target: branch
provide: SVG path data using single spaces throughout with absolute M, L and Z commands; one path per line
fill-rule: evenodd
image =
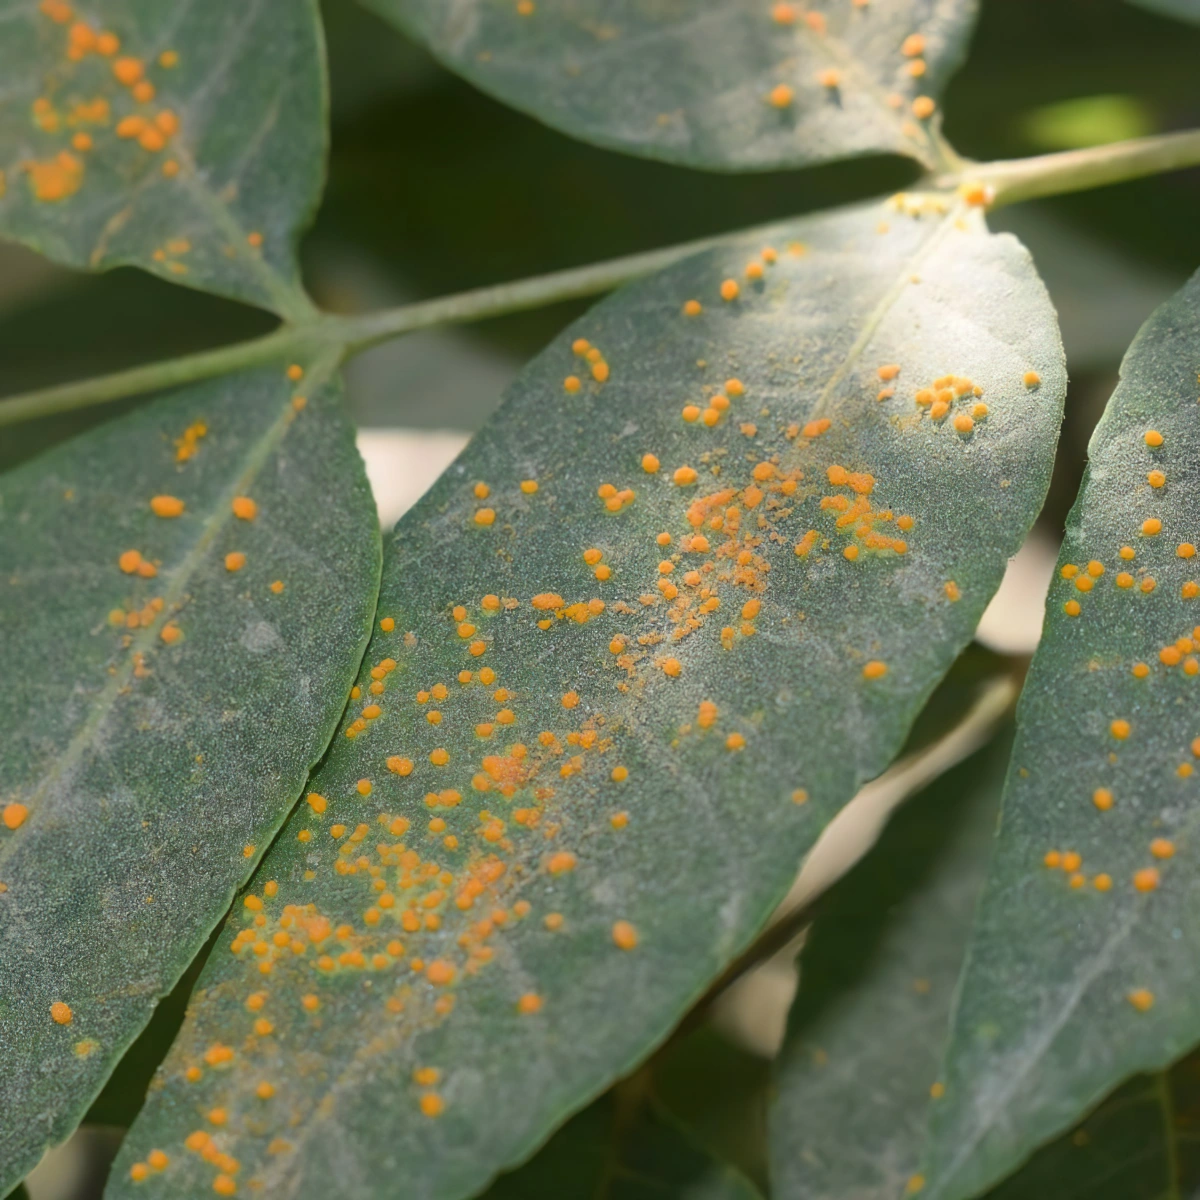
M 1098 187 L 1200 165 L 1200 131 L 1194 130 L 1120 142 L 1107 145 L 1004 162 L 967 165 L 962 176 L 993 189 L 992 207 Z
M 566 300 L 588 297 L 611 291 L 625 283 L 663 269 L 691 255 L 740 237 L 768 236 L 791 222 L 778 221 L 767 224 L 519 281 L 487 287 L 372 314 L 346 318 L 326 318 L 340 327 L 342 340 L 352 354 L 402 334 L 435 326 L 465 323 L 507 313 L 527 310 Z
M 222 348 L 179 357 L 73 383 L 36 390 L 0 400 L 0 427 L 32 419 L 98 405 L 149 392 L 209 378 L 276 360 L 283 360 L 303 349 L 310 354 L 322 324 L 319 319 L 314 326 L 285 326 L 266 336 Z

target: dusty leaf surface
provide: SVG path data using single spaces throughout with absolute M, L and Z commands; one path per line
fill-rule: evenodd
M 618 292 L 565 332 L 519 377 L 500 412 L 389 538 L 376 632 L 335 743 L 217 944 L 180 1037 L 114 1170 L 113 1196 L 185 1196 L 227 1179 L 280 1196 L 391 1195 L 399 1179 L 412 1197 L 464 1197 L 531 1152 L 562 1119 L 642 1058 L 764 921 L 823 825 L 895 755 L 914 716 L 964 644 L 1045 495 L 1060 417 L 1065 372 L 1052 310 L 1025 251 L 958 207 L 916 218 L 874 205 L 781 229 L 772 247 L 735 241 Z M 142 1186 L 129 1173 L 157 1147 L 173 1164 Z
M 0 0 L 0 231 L 67 265 L 96 269 L 131 263 L 183 284 L 241 299 L 292 317 L 311 310 L 300 286 L 294 243 L 315 207 L 322 186 L 327 135 L 323 37 L 315 3 L 308 0 L 279 4 L 263 0 L 189 0 L 168 4 L 113 0 L 78 5 L 69 0 Z
M 1200 467 L 1200 278 L 1194 278 L 1146 322 L 1125 358 L 1119 384 L 1093 437 L 1084 484 L 1068 523 L 1057 575 L 1048 598 L 1045 631 L 1023 694 L 998 846 L 972 939 L 944 1072 L 948 1103 L 934 1110 L 926 1169 L 931 1197 L 967 1197 L 1004 1175 L 1134 1072 L 1164 1068 L 1200 1039 L 1195 966 L 1200 951 L 1195 874 L 1200 748 L 1196 701 L 1200 678 Z
M 292 383 L 280 365 L 172 393 L 0 477 L 0 730 L 0 1194 L 21 1178 L 47 1148 L 70 1133 L 118 1060 L 203 943 L 263 854 L 332 733 L 365 646 L 376 596 L 380 551 L 372 499 L 335 384 L 314 379 Z

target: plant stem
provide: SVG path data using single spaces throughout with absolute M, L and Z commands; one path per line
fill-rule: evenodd
M 87 407 L 290 358 L 312 359 L 314 352 L 336 348 L 341 356 L 356 353 L 402 334 L 438 326 L 463 323 L 606 292 L 626 282 L 661 269 L 692 254 L 733 237 L 769 233 L 782 223 L 767 225 L 526 279 L 358 316 L 324 314 L 304 323 L 283 326 L 269 335 L 233 345 L 72 383 L 43 389 L 0 400 L 0 427 L 31 419 Z
M 106 403 L 152 391 L 205 379 L 289 356 L 290 351 L 311 346 L 323 323 L 319 320 L 310 325 L 282 327 L 269 335 L 217 349 L 179 357 L 68 384 L 29 392 L 0 401 L 0 427 L 31 419 Z
M 993 207 L 1103 186 L 1200 164 L 1200 131 L 1195 130 L 1119 142 L 1107 145 L 1004 162 L 967 165 L 962 175 L 992 187 L 995 193 Z
M 0 400 L 0 426 L 100 404 L 290 358 L 306 359 L 333 350 L 342 358 L 407 332 L 449 324 L 458 324 L 606 292 L 636 278 L 664 268 L 696 252 L 738 236 L 768 236 L 785 222 L 775 223 L 523 280 L 358 316 L 320 314 L 285 325 L 269 335 L 238 344 Z M 1095 187 L 1200 164 L 1200 131 L 1189 131 L 1019 160 L 986 164 L 962 163 L 962 170 L 933 180 L 934 187 L 950 191 L 967 181 L 982 183 L 994 189 L 994 206 Z
M 601 294 L 639 277 L 658 271 L 688 256 L 731 239 L 758 234 L 764 236 L 778 230 L 784 221 L 765 225 L 523 280 L 484 288 L 380 312 L 347 318 L 329 318 L 341 331 L 341 339 L 352 354 L 404 333 L 436 326 L 464 323 L 498 315 L 541 307 L 551 303 Z

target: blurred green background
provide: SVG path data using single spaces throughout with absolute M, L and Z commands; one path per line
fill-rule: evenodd
M 327 195 L 303 248 L 306 283 L 321 306 L 347 313 L 368 310 L 568 267 L 888 193 L 915 181 L 914 165 L 896 158 L 871 158 L 788 174 L 708 175 L 620 156 L 577 143 L 475 92 L 351 0 L 325 0 L 332 94 L 332 147 Z M 946 135 L 961 153 L 980 160 L 1031 155 L 1200 125 L 1200 31 L 1117 0 L 985 0 L 969 59 L 945 96 Z M 1112 389 L 1121 357 L 1143 319 L 1200 265 L 1200 171 L 1189 171 L 995 213 L 992 227 L 1016 233 L 1032 251 L 1059 312 L 1071 377 L 1067 422 L 1043 528 L 1057 537 L 1082 472 L 1087 439 Z M 170 285 L 130 268 L 90 277 L 55 267 L 22 248 L 0 243 L 0 396 L 265 333 L 274 322 L 262 312 Z M 415 335 L 372 350 L 347 368 L 349 405 L 362 427 L 462 431 L 478 429 L 524 361 L 583 309 L 575 302 L 464 328 Z M 761 1178 L 762 1045 L 738 1045 L 708 1026 L 697 1031 L 659 1066 L 659 1092 L 754 1178 Z M 97 1120 L 123 1123 L 180 1016 L 181 1004 L 168 1005 L 96 1111 Z M 115 409 L 0 429 L 0 468 L 14 464 Z M 35 1198 L 97 1195 L 113 1136 L 98 1133 L 57 1184 L 35 1189 Z

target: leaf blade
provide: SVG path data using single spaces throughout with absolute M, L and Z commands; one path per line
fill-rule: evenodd
M 1190 413 L 1195 401 L 1195 347 L 1200 344 L 1200 281 L 1195 277 L 1142 328 L 1122 364 L 1122 377 L 1089 447 L 1089 468 L 1068 524 L 1057 577 L 1048 598 L 1046 628 L 1024 692 L 997 853 L 981 906 L 947 1056 L 946 1087 L 959 1101 L 939 1110 L 931 1127 L 926 1171 L 933 1196 L 970 1195 L 1014 1167 L 1134 1071 L 1162 1069 L 1192 1046 L 1200 1032 L 1186 989 L 1190 952 L 1174 932 L 1190 928 L 1179 912 L 1190 893 L 1182 878 L 1190 839 L 1192 738 L 1186 696 L 1194 661 L 1178 649 L 1158 652 L 1193 631 L 1186 541 L 1198 525 Z M 1159 861 L 1154 853 L 1173 853 L 1176 840 L 1185 862 Z M 1151 429 L 1164 431 L 1162 448 L 1146 443 Z M 970 1081 L 991 1079 L 986 1097 Z
M 752 248 L 732 242 L 628 288 L 595 309 L 529 366 L 498 416 L 397 529 L 388 548 L 378 633 L 360 679 L 363 695 L 310 786 L 318 798 L 292 818 L 259 875 L 279 888 L 265 912 L 300 944 L 264 997 L 274 1031 L 247 1043 L 244 1059 L 190 1087 L 185 1070 L 246 1022 L 245 916 L 237 911 L 205 970 L 199 1000 L 117 1165 L 111 1191 L 121 1197 L 136 1157 L 201 1131 L 279 1195 L 320 1194 L 351 1161 L 359 1189 L 386 1189 L 394 1166 L 419 1195 L 464 1196 L 533 1150 L 556 1123 L 637 1062 L 767 917 L 823 823 L 896 752 L 918 707 L 964 643 L 1044 494 L 1060 412 L 1064 368 L 1048 302 L 1023 250 L 956 209 L 927 222 L 889 224 L 873 206 L 795 226 L 796 244 L 736 301 L 721 301 L 719 287 Z M 918 415 L 914 392 L 959 357 L 977 367 L 993 408 L 976 442 Z M 833 519 L 855 507 L 848 474 L 840 500 L 820 495 L 841 459 L 886 472 L 887 528 L 915 513 L 911 548 Z M 299 1114 L 270 1155 L 247 1130 L 282 1114 L 256 1098 L 264 1080 Z M 190 1158 L 155 1187 L 170 1195 L 203 1186 L 208 1167 Z M 798 768 L 793 751 L 800 713 L 831 714 Z M 680 403 L 707 394 L 729 401 L 712 425 L 681 417 Z M 711 849 L 722 856 L 721 887 L 697 904 L 693 884 Z M 880 400 L 878 367 L 896 357 L 910 374 L 901 395 Z M 397 1104 L 405 1117 L 379 1145 L 371 1114 Z M 196 1123 L 213 1103 L 234 1118 L 215 1135 Z M 349 1156 L 336 1163 L 315 1153 L 332 1129 Z M 946 498 L 983 488 L 990 503 L 958 511 Z M 1020 382 L 1031 361 L 1044 373 L 1040 393 Z M 693 524 L 701 495 L 722 496 Z M 886 644 L 889 670 L 866 667 Z M 366 908 L 378 880 L 390 901 Z
M 297 318 L 313 311 L 301 288 L 295 250 L 299 230 L 312 216 L 323 184 L 327 98 L 321 27 L 312 0 L 282 7 L 228 0 L 148 8 L 127 0 L 105 0 L 84 18 L 65 0 L 45 0 L 39 5 L 7 0 L 0 5 L 6 90 L 0 101 L 0 144 L 11 148 L 6 188 L 0 188 L 0 231 L 67 265 L 95 270 L 131 263 L 176 282 L 226 295 Z
M 1178 1200 L 1193 1193 L 1180 1190 L 1180 1178 L 1176 1169 L 1176 1131 L 1172 1126 L 1172 1104 L 1167 1091 L 1167 1075 L 1137 1077 L 1121 1087 L 1072 1131 L 1038 1150 L 1028 1164 L 988 1193 L 989 1200 L 1017 1200 L 1021 1197 L 1063 1194 L 1067 1188 L 1089 1200 Z
M 15 684 L 0 701 L 4 729 L 0 841 L 0 1015 L 6 1033 L 0 1053 L 0 1188 L 18 1179 L 77 1123 L 121 1055 L 208 936 L 299 793 L 305 771 L 326 746 L 369 631 L 379 567 L 378 535 L 368 486 L 327 368 L 313 368 L 300 406 L 281 365 L 171 394 L 0 477 L 6 570 L 0 591 L 0 653 Z M 332 504 L 323 495 L 337 483 L 343 490 Z
M 694 166 L 735 171 L 799 165 L 872 152 L 895 152 L 933 165 L 939 155 L 930 129 L 914 119 L 909 104 L 918 95 L 935 98 L 963 56 L 976 8 L 970 0 L 911 0 L 882 9 L 841 0 L 826 13 L 792 4 L 775 5 L 711 0 L 686 8 L 637 0 L 572 2 L 545 0 L 528 7 L 473 0 L 448 8 L 434 0 L 366 0 L 368 6 L 428 47 L 446 65 L 496 97 L 572 135 L 612 148 Z
M 984 881 L 1012 738 L 1009 731 L 911 801 L 893 819 L 869 857 L 832 891 L 819 912 L 802 954 L 802 981 L 775 1071 L 777 1090 L 771 1125 L 773 1192 L 782 1200 L 805 1200 L 852 1195 L 859 1200 L 890 1200 L 924 1191 L 915 1172 L 928 1111 L 943 1103 L 938 1074 L 955 984 L 971 931 L 972 911 Z M 1073 1129 L 1038 1151 L 1027 1165 L 986 1193 L 987 1200 L 1022 1200 L 1072 1196 L 1094 1200 L 1176 1200 L 1195 1183 L 1186 1130 L 1195 1106 L 1195 1061 L 1158 1076 L 1139 1076 L 1117 1090 Z

